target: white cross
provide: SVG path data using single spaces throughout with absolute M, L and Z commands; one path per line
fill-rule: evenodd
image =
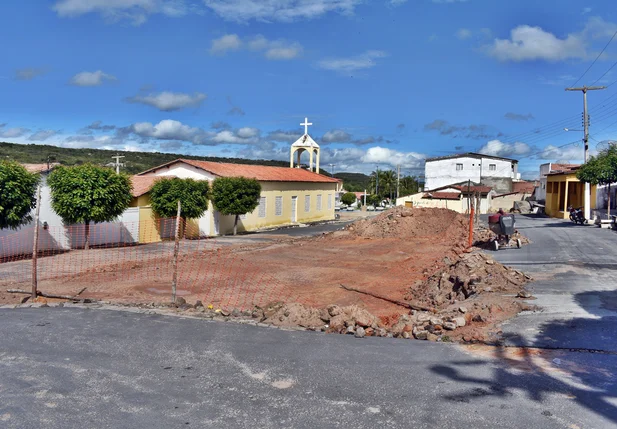
M 305 134 L 308 134 L 308 126 L 312 126 L 314 124 L 312 123 L 308 123 L 308 118 L 305 117 L 305 122 L 300 124 L 301 125 L 305 127 Z

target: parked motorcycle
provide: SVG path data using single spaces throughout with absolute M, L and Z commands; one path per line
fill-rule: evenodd
M 568 208 L 570 220 L 577 224 L 581 224 L 582 225 L 588 223 L 588 219 L 585 219 L 582 207 L 576 208 L 576 209 L 571 206 L 568 207 Z

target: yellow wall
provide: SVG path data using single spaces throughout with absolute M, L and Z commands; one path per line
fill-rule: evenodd
M 265 217 L 259 217 L 259 207 L 253 212 L 246 215 L 244 219 L 240 218 L 238 222 L 238 231 L 251 231 L 263 228 L 292 224 L 292 196 L 297 196 L 297 223 L 304 223 L 335 219 L 335 195 L 337 183 L 283 182 L 261 182 L 262 192 L 261 196 L 266 198 L 266 210 Z M 149 194 L 134 198 L 130 207 L 140 207 L 140 243 L 147 243 L 161 240 L 160 227 L 160 222 L 151 210 Z M 219 218 L 219 236 L 233 233 L 234 216 L 211 215 L 216 211 L 210 201 L 207 216 L 212 216 L 209 221 L 211 234 L 215 234 L 215 216 Z M 187 225 L 187 236 L 199 231 L 198 220 L 188 220 Z M 276 196 L 282 196 L 282 215 L 276 216 Z M 305 196 L 310 195 L 310 211 L 305 211 Z M 321 210 L 317 210 L 317 195 L 321 195 Z M 329 194 L 331 203 L 328 209 L 328 198 Z
M 575 174 L 569 174 L 549 175 L 547 178 L 545 210 L 546 214 L 552 217 L 566 219 L 570 217 L 566 207 L 571 206 L 576 208 L 584 206 L 584 183 L 579 182 Z M 596 209 L 596 185 L 591 185 L 591 205 L 590 209 Z M 567 183 L 567 192 L 565 191 Z
M 292 197 L 297 195 L 297 223 L 303 223 L 327 220 L 333 220 L 335 216 L 335 199 L 336 183 L 285 182 L 261 182 L 262 192 L 261 196 L 266 198 L 266 210 L 265 217 L 259 217 L 259 208 L 246 215 L 245 219 L 238 219 L 238 231 L 250 231 L 264 228 L 291 224 L 292 210 Z M 219 227 L 219 235 L 232 234 L 235 216 L 220 216 Z M 282 215 L 276 216 L 276 196 L 282 196 Z M 305 211 L 305 195 L 310 195 L 310 212 Z M 322 196 L 321 210 L 317 210 L 317 195 Z M 328 210 L 328 195 L 331 195 L 331 205 Z M 213 218 L 211 231 L 215 231 Z

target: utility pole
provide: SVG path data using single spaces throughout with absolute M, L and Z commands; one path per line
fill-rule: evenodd
M 604 86 L 594 86 L 590 87 L 584 86 L 582 87 L 566 88 L 566 91 L 582 91 L 583 93 L 584 109 L 583 114 L 584 136 L 584 163 L 587 163 L 588 159 L 588 154 L 589 148 L 588 144 L 589 138 L 589 118 L 587 104 L 587 91 L 596 90 L 602 90 L 607 88 Z M 584 183 L 584 217 L 589 220 L 591 216 L 590 207 L 590 183 Z M 563 210 L 566 210 L 565 206 Z
M 396 195 L 396 199 L 400 198 L 399 197 L 400 179 L 400 165 L 401 164 L 397 165 L 397 182 Z
M 333 177 L 333 166 L 334 168 L 335 164 L 327 164 L 330 166 L 331 170 L 331 177 Z
M 379 177 L 379 167 L 377 163 L 376 170 L 376 183 L 375 194 L 378 195 L 378 191 Z
M 125 157 L 126 156 L 121 156 L 117 154 L 116 155 L 111 157 L 114 159 L 115 159 L 114 165 L 116 170 L 116 174 L 119 174 L 120 172 L 120 167 L 125 165 L 122 162 L 121 164 L 120 159 Z

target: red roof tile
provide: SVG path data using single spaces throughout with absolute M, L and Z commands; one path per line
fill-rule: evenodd
M 458 186 L 453 186 L 453 187 L 462 191 L 463 192 L 467 192 L 468 190 L 473 193 L 478 192 L 483 193 L 487 193 L 491 192 L 492 188 L 488 186 L 478 185 L 474 185 L 469 187 L 465 185 L 456 185 Z
M 137 197 L 141 196 L 149 192 L 153 185 L 155 181 L 159 179 L 171 178 L 175 176 L 141 176 L 135 175 L 131 177 L 132 187 L 132 196 Z
M 535 188 L 535 184 L 532 182 L 528 182 L 524 181 L 522 182 L 513 182 L 512 185 L 512 189 L 513 193 L 529 193 L 533 192 Z
M 452 200 L 460 200 L 461 193 L 451 192 L 429 192 L 424 194 L 423 198 L 443 199 Z
M 141 174 L 155 170 L 164 166 L 168 166 L 180 162 L 196 167 L 220 177 L 243 177 L 252 178 L 260 181 L 283 182 L 310 182 L 333 183 L 339 183 L 337 179 L 332 178 L 306 170 L 298 168 L 277 167 L 245 164 L 221 163 L 215 162 L 180 159 L 146 171 Z

